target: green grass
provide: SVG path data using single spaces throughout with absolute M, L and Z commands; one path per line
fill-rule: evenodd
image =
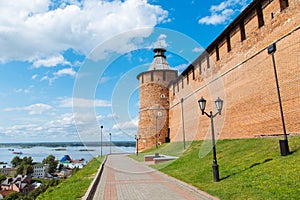
M 212 152 L 205 151 L 211 144 L 207 142 L 197 141 L 193 142 L 189 148 L 183 154 L 180 158 L 173 162 L 162 164 L 154 167 L 165 173 L 183 181 L 193 185 L 200 189 L 218 197 L 223 200 L 242 199 L 273 199 L 283 200 L 300 199 L 300 137 L 289 137 L 289 145 L 290 149 L 293 153 L 287 157 L 280 156 L 280 152 L 278 138 L 243 139 L 225 140 L 218 140 L 216 145 L 217 151 L 217 156 L 221 181 L 219 182 L 213 182 L 212 167 Z M 141 155 L 153 153 L 153 149 L 141 154 Z
M 151 148 L 139 153 L 138 156 L 134 155 L 130 155 L 128 156 L 140 162 L 144 161 L 144 157 L 145 155 L 149 155 L 157 153 L 171 156 L 175 156 L 179 157 L 183 152 L 184 151 L 182 142 L 175 142 L 171 143 L 165 143 L 161 145 L 160 144 L 158 149 L 156 149 L 156 147 Z M 186 142 L 186 143 L 187 148 L 190 144 L 191 146 L 191 142 Z
M 103 158 L 94 158 L 82 169 L 78 171 L 78 172 L 67 179 L 62 181 L 58 186 L 48 188 L 46 192 L 40 195 L 37 199 L 40 200 L 61 200 L 80 199 L 85 193 L 90 185 L 98 170 L 100 165 L 103 160 Z

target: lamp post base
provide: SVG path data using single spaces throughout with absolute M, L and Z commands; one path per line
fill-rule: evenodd
M 279 140 L 280 148 L 281 156 L 286 156 L 290 154 L 289 150 L 288 141 L 289 140 Z
M 219 180 L 219 173 L 218 164 L 214 164 L 212 165 L 213 173 L 214 182 L 219 182 L 220 178 Z

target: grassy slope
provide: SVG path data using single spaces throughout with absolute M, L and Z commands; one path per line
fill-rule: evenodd
M 96 174 L 103 159 L 95 158 L 94 158 L 82 169 L 80 170 L 74 175 L 65 180 L 57 186 L 55 187 L 48 188 L 46 192 L 40 195 L 37 199 L 40 200 L 62 200 L 79 199 L 84 195 L 91 183 Z
M 175 142 L 171 143 L 167 143 L 160 145 L 158 149 L 157 149 L 154 147 L 150 149 L 148 149 L 142 152 L 140 152 L 138 156 L 134 155 L 130 155 L 128 156 L 136 160 L 141 162 L 144 161 L 144 156 L 147 155 L 153 154 L 157 153 L 172 156 L 179 156 L 182 154 L 183 150 L 183 144 L 178 142 Z M 186 146 L 188 147 L 191 143 L 192 142 L 186 142 Z
M 290 137 L 289 142 L 290 150 L 294 154 L 284 157 L 280 156 L 279 143 L 277 138 L 251 139 L 218 140 L 217 145 L 217 155 L 221 181 L 217 183 L 212 182 L 212 153 L 210 152 L 204 157 L 198 156 L 204 153 L 199 151 L 202 147 L 203 141 L 195 141 L 180 158 L 174 162 L 162 164 L 155 166 L 165 173 L 183 181 L 191 184 L 205 191 L 222 199 L 281 199 L 300 199 L 300 137 Z M 153 152 L 153 149 L 146 154 Z

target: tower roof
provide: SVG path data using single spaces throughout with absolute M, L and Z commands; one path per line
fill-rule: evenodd
M 155 48 L 153 51 L 155 52 L 154 59 L 149 68 L 148 71 L 155 70 L 157 70 L 170 69 L 170 65 L 168 63 L 166 59 L 166 56 L 164 54 L 166 51 L 167 50 L 161 47 L 158 48 Z

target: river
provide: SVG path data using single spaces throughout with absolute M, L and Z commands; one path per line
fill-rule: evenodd
M 12 145 L 13 146 L 0 147 L 0 161 L 9 163 L 16 156 L 22 158 L 26 156 L 32 158 L 34 162 L 40 162 L 50 154 L 54 155 L 57 160 L 59 160 L 65 155 L 69 155 L 73 159 L 79 159 L 83 158 L 87 161 L 91 160 L 92 158 L 101 154 L 101 146 L 68 146 L 56 147 L 34 146 L 29 148 L 27 147 L 16 146 Z M 110 152 L 115 153 L 134 153 L 136 147 L 112 146 L 102 146 L 102 155 L 109 154 Z M 22 154 L 15 154 L 12 152 L 22 152 Z

